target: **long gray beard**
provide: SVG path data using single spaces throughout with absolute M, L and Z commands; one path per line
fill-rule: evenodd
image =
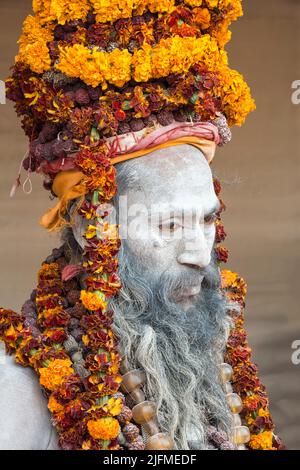
M 231 435 L 231 414 L 228 409 L 225 394 L 220 380 L 218 366 L 222 361 L 228 335 L 229 321 L 226 315 L 226 303 L 220 292 L 220 278 L 219 271 L 214 261 L 203 271 L 189 267 L 184 275 L 163 274 L 156 284 L 145 278 L 145 274 L 129 252 L 123 248 L 119 255 L 121 268 L 119 272 L 123 287 L 119 294 L 110 301 L 110 306 L 115 313 L 114 330 L 119 340 L 119 351 L 126 357 L 129 367 L 133 369 L 139 368 L 146 372 L 145 396 L 149 400 L 153 400 L 157 405 L 160 431 L 169 433 L 174 440 L 176 449 L 208 448 L 207 430 L 209 425 L 213 425 Z M 170 300 L 170 294 L 175 289 L 177 294 L 198 279 L 200 274 L 205 275 L 201 292 L 194 306 L 185 312 L 180 306 Z

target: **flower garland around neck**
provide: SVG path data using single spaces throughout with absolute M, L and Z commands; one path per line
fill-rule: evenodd
M 222 268 L 221 273 L 221 287 L 227 298 L 231 302 L 238 305 L 238 310 L 232 308 L 229 312 L 232 322 L 231 328 L 228 340 L 224 361 L 231 365 L 233 372 L 233 391 L 240 396 L 243 404 L 243 409 L 241 413 L 242 421 L 249 429 L 251 438 L 246 447 L 251 450 L 282 450 L 284 446 L 280 438 L 274 434 L 275 427 L 269 409 L 269 401 L 265 387 L 260 381 L 258 377 L 258 366 L 251 361 L 252 351 L 248 344 L 247 335 L 244 325 L 244 317 L 245 299 L 247 291 L 247 287 L 245 281 L 236 273 Z M 216 222 L 216 252 L 218 263 L 226 263 L 228 259 L 228 250 L 220 244 L 225 240 L 226 234 L 224 227 L 219 216 Z M 215 191 L 221 204 L 221 210 L 225 210 L 225 205 L 220 197 L 221 187 L 219 180 L 214 180 Z
M 131 424 L 128 443 L 126 439 L 126 429 L 132 417 L 131 410 L 125 406 L 124 396 L 118 391 L 122 378 L 119 372 L 121 358 L 117 350 L 117 343 L 111 327 L 114 315 L 107 308 L 107 298 L 115 294 L 120 287 L 115 256 L 119 248 L 119 240 L 116 226 L 109 225 L 104 219 L 107 214 L 100 211 L 101 204 L 105 203 L 111 199 L 115 193 L 115 171 L 110 162 L 107 147 L 100 144 L 82 149 L 77 158 L 77 163 L 83 172 L 88 193 L 79 211 L 82 216 L 90 222 L 85 235 L 86 245 L 83 257 L 83 267 L 85 272 L 84 289 L 75 290 L 62 281 L 63 271 L 67 263 L 64 257 L 59 256 L 57 260 L 44 263 L 38 274 L 38 286 L 34 296 L 36 308 L 32 309 L 32 301 L 24 305 L 22 316 L 4 309 L 0 309 L 0 339 L 4 341 L 8 351 L 16 353 L 16 361 L 25 366 L 32 366 L 40 378 L 40 383 L 48 397 L 48 407 L 53 416 L 53 421 L 58 433 L 60 446 L 64 449 L 74 450 L 85 449 L 98 450 L 103 449 L 116 450 L 120 449 L 120 433 L 122 424 L 124 433 L 122 444 L 129 449 L 143 449 L 144 445 L 138 428 Z M 80 344 L 69 334 L 74 322 L 80 324 L 75 334 Z M 67 309 L 68 301 L 73 307 Z M 75 279 L 68 281 L 74 285 Z

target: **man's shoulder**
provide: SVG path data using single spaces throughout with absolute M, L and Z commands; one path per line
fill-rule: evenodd
M 40 387 L 38 378 L 33 370 L 16 364 L 14 356 L 1 354 L 0 369 L 0 449 L 47 449 L 51 444 L 51 440 L 53 436 L 53 429 L 50 420 L 50 414 L 47 408 L 47 400 L 44 396 Z

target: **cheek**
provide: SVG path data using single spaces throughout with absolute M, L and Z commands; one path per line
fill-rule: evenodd
M 205 236 L 207 247 L 211 252 L 212 249 L 215 241 L 216 229 L 214 224 L 212 227 L 207 229 L 205 233 Z
M 155 232 L 151 232 L 146 235 L 148 236 L 140 237 L 129 237 L 127 240 L 127 244 L 132 253 L 136 256 L 141 263 L 155 271 L 161 271 L 167 269 L 172 264 L 172 260 L 176 259 L 176 254 L 177 244 L 173 241 L 162 240 Z

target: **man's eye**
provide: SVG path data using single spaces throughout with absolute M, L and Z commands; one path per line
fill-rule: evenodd
M 204 220 L 205 224 L 210 225 L 216 222 L 217 218 L 217 214 L 216 213 L 212 213 L 214 214 L 211 214 L 205 217 Z
M 166 230 L 171 232 L 175 230 L 178 226 L 178 224 L 173 221 L 168 222 L 164 223 L 163 223 L 159 225 L 159 229 L 162 231 L 166 231 Z

